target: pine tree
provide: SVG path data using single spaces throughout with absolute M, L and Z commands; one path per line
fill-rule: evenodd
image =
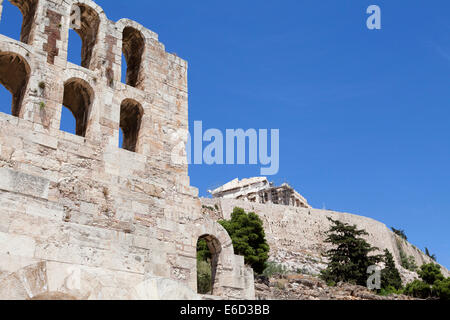
M 442 280 L 444 280 L 444 277 L 442 273 L 441 268 L 438 264 L 431 263 L 429 264 L 423 264 L 418 272 L 419 277 L 426 283 L 430 285 L 433 285 L 435 281 Z
M 252 212 L 247 214 L 242 208 L 235 208 L 231 216 L 231 220 L 227 221 L 218 221 L 227 230 L 232 240 L 234 249 L 236 254 L 244 256 L 246 264 L 250 265 L 256 273 L 261 274 L 266 267 L 266 263 L 269 257 L 268 254 L 270 249 L 265 238 L 265 234 L 262 221 L 258 215 Z
M 325 281 L 337 283 L 340 282 L 346 282 L 366 286 L 368 277 L 367 271 L 369 266 L 376 265 L 382 258 L 376 255 L 369 256 L 370 253 L 377 250 L 360 237 L 368 234 L 366 231 L 357 229 L 356 225 L 352 226 L 329 218 L 332 223 L 326 242 L 333 244 L 333 248 L 326 253 L 329 260 L 328 267 L 322 273 L 322 277 Z
M 400 274 L 395 264 L 392 254 L 386 249 L 383 259 L 385 263 L 385 267 L 381 273 L 381 287 L 384 289 L 390 289 L 390 287 L 394 288 L 398 291 L 402 286 L 402 282 Z

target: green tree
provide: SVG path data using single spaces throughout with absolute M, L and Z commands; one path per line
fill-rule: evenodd
M 440 280 L 444 280 L 444 276 L 442 274 L 440 266 L 437 264 L 432 263 L 428 264 L 423 264 L 418 272 L 419 277 L 426 283 L 430 285 L 433 285 L 436 281 Z
M 446 301 L 450 300 L 450 278 L 447 278 L 443 280 L 437 280 L 434 284 L 432 288 L 434 293 L 442 300 L 446 300 Z
M 257 274 L 261 274 L 266 267 L 266 263 L 269 257 L 269 247 L 266 240 L 262 221 L 259 216 L 252 212 L 247 214 L 242 208 L 235 208 L 231 216 L 231 220 L 218 221 L 228 232 L 232 240 L 234 249 L 236 254 L 244 256 L 246 264 L 251 266 Z
M 450 300 L 450 278 L 445 278 L 442 274 L 440 266 L 437 264 L 431 263 L 429 264 L 422 265 L 418 273 L 418 274 L 423 281 L 417 280 L 407 285 L 404 292 L 408 295 L 418 298 L 424 299 L 433 298 L 438 298 L 442 300 Z
M 327 268 L 323 271 L 321 276 L 324 281 L 331 283 L 345 282 L 352 283 L 364 286 L 367 284 L 367 273 L 368 267 L 376 264 L 382 260 L 380 256 L 368 255 L 376 249 L 366 242 L 362 237 L 369 234 L 366 231 L 357 229 L 356 225 L 352 226 L 329 218 L 332 223 L 326 242 L 332 244 L 333 248 L 328 251 L 326 255 L 329 260 Z
M 199 239 L 197 243 L 197 260 L 200 261 L 207 261 L 211 259 L 212 257 L 210 250 L 208 247 L 207 242 L 205 239 Z
M 419 280 L 416 280 L 406 285 L 404 292 L 407 295 L 417 298 L 422 299 L 426 299 L 431 297 L 431 289 L 430 285 L 429 285 L 424 282 Z
M 392 254 L 386 249 L 383 259 L 385 264 L 385 268 L 381 272 L 381 287 L 384 289 L 394 288 L 398 291 L 402 286 L 402 282 L 400 274 L 395 264 Z

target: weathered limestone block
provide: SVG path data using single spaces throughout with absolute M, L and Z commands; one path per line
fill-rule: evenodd
M 33 176 L 19 172 L 6 168 L 0 168 L 0 190 L 18 193 L 35 197 L 40 198 L 47 199 L 49 190 L 49 181 L 45 179 L 35 176 Z

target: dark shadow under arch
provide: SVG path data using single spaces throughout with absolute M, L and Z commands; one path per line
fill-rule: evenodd
M 122 148 L 129 151 L 134 152 L 138 152 L 138 145 L 139 133 L 141 128 L 142 118 L 144 114 L 144 110 L 141 104 L 136 101 L 132 99 L 126 99 L 121 103 L 120 116 L 120 129 L 122 129 L 123 135 L 123 141 Z
M 134 28 L 130 27 L 125 27 L 123 31 L 122 51 L 127 65 L 126 76 L 125 84 L 135 87 L 141 87 L 142 82 L 141 69 L 142 57 L 144 52 L 145 44 L 144 38 L 140 31 Z
M 20 114 L 22 104 L 30 75 L 30 67 L 24 58 L 17 54 L 9 52 L 0 52 L 0 84 L 4 86 L 12 95 L 12 100 L 11 115 L 18 117 Z
M 92 104 L 94 98 L 94 94 L 93 90 L 88 83 L 81 79 L 76 78 L 72 78 L 65 83 L 64 86 L 63 107 L 64 106 L 69 109 L 75 118 L 76 122 L 76 127 L 75 134 L 79 136 L 85 137 L 87 132 L 88 120 Z
M 215 236 L 209 235 L 204 235 L 199 238 L 197 244 L 197 268 L 201 267 L 201 263 L 207 262 L 209 265 L 211 270 L 210 277 L 210 284 L 209 288 L 205 288 L 205 284 L 200 283 L 202 280 L 198 269 L 197 272 L 197 292 L 200 294 L 207 294 L 214 295 L 214 290 L 217 278 L 217 272 L 219 261 L 220 254 L 222 250 L 222 246 L 219 240 Z M 208 252 L 205 253 L 205 245 L 206 245 Z
M 38 0 L 9 0 L 10 3 L 18 8 L 22 14 L 23 18 L 22 23 L 20 37 L 20 41 L 27 44 L 31 44 L 32 40 L 32 32 L 35 20 L 36 13 L 38 5 Z

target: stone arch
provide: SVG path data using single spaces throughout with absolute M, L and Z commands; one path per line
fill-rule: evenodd
M 122 33 L 124 29 L 124 28 L 129 27 L 133 28 L 139 31 L 143 36 L 146 43 L 151 39 L 156 40 L 158 40 L 158 35 L 152 31 L 146 28 L 142 25 L 135 21 L 125 18 L 123 18 L 116 22 L 116 28 L 118 32 Z
M 204 217 L 196 221 L 196 231 L 194 235 L 196 242 L 200 239 L 206 239 L 208 247 L 212 255 L 211 263 L 212 279 L 212 290 L 211 294 L 217 296 L 223 296 L 226 290 L 224 288 L 227 284 L 227 280 L 232 277 L 235 258 L 232 241 L 226 230 L 218 223 L 208 218 Z
M 84 5 L 89 7 L 97 13 L 100 19 L 100 24 L 102 24 L 106 23 L 108 19 L 103 9 L 95 2 L 91 0 L 72 0 L 72 5 L 77 4 L 79 4 Z
M 82 42 L 81 55 L 81 66 L 88 69 L 93 69 L 94 65 L 92 57 L 93 58 L 99 39 L 99 32 L 102 21 L 105 17 L 103 11 L 96 5 L 89 1 L 74 1 L 71 7 L 71 19 L 70 24 L 73 29 L 80 37 Z M 78 20 L 76 16 L 77 10 L 79 10 L 80 16 Z
M 20 35 L 20 41 L 27 44 L 31 44 L 33 39 L 33 32 L 35 24 L 35 20 L 38 6 L 38 0 L 8 0 L 11 4 L 17 7 L 21 13 L 23 18 L 22 23 Z M 0 15 L 2 12 L 1 8 L 2 4 L 0 0 Z
M 120 111 L 120 129 L 122 129 L 123 135 L 123 143 L 122 148 L 129 151 L 134 152 L 140 151 L 139 144 L 139 138 L 143 115 L 144 115 L 144 109 L 140 103 L 133 99 L 126 99 L 122 101 Z
M 20 114 L 22 105 L 29 79 L 30 77 L 31 69 L 26 59 L 22 56 L 13 52 L 0 51 L 0 84 L 4 86 L 12 95 L 12 100 L 11 115 L 18 117 Z
M 92 88 L 85 80 L 78 78 L 71 78 L 65 82 L 64 86 L 63 105 L 69 109 L 75 118 L 76 122 L 76 135 L 80 136 L 85 137 L 87 131 L 89 116 L 91 112 L 91 108 L 94 100 L 94 92 Z

